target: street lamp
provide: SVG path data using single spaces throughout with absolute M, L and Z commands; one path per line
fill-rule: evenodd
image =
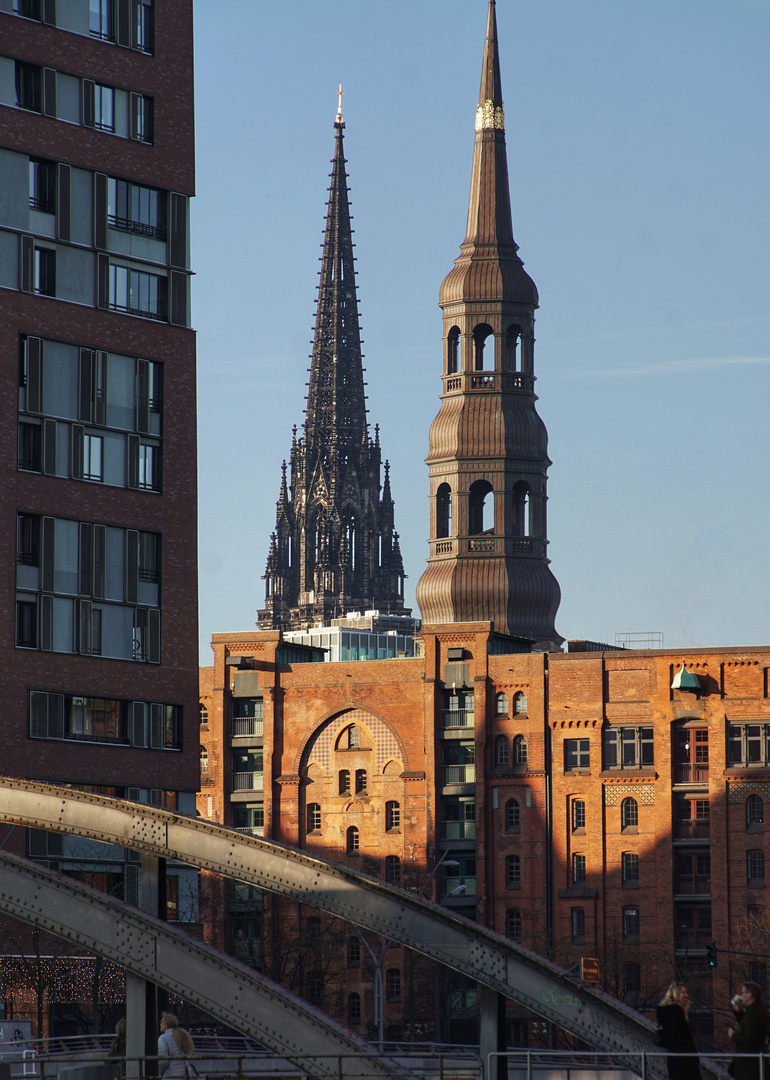
M 441 866 L 459 868 L 461 864 L 456 859 L 446 859 L 447 851 L 444 851 L 432 870 L 419 890 L 420 895 L 427 896 L 426 891 L 428 886 L 435 876 Z

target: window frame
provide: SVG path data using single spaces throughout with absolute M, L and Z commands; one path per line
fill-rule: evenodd
M 590 739 L 585 738 L 564 739 L 564 772 L 590 772 Z

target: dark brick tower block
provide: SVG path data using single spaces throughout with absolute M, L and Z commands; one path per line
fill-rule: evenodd
M 492 620 L 495 631 L 527 638 L 540 648 L 556 648 L 562 641 L 553 625 L 561 594 L 547 559 L 546 494 L 548 460 L 546 428 L 536 412 L 534 386 L 534 312 L 538 305 L 537 289 L 523 267 L 512 230 L 494 0 L 490 1 L 476 130 L 467 230 L 461 253 L 439 291 L 444 321 L 444 376 L 440 410 L 431 427 L 428 459 L 431 481 L 430 557 L 417 587 L 417 600 L 426 625 Z
M 365 398 L 351 222 L 343 146 L 344 121 L 339 111 L 335 123 L 335 152 L 325 232 L 304 434 L 298 439 L 295 427 L 290 459 L 290 484 L 284 462 L 277 512 L 276 529 L 272 536 L 266 571 L 266 601 L 259 613 L 260 629 L 301 630 L 352 611 L 376 608 L 385 613 L 410 614 L 404 607 L 404 571 L 394 519 L 387 460 L 383 485 L 378 427 L 373 441 L 369 437 Z

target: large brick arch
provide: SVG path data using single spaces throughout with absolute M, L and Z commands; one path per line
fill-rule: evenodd
M 371 732 L 375 747 L 375 773 L 381 773 L 388 762 L 397 757 L 401 761 L 405 772 L 409 770 L 407 752 L 402 740 L 390 722 L 381 714 L 369 708 L 354 704 L 324 718 L 306 734 L 297 752 L 294 763 L 294 772 L 300 776 L 311 760 L 316 762 L 329 774 L 332 748 L 341 729 L 353 723 L 364 726 Z

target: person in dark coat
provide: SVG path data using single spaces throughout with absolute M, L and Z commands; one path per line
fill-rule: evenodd
M 689 996 L 686 986 L 678 982 L 672 982 L 657 1008 L 657 1017 L 662 1033 L 662 1043 L 671 1056 L 667 1057 L 668 1076 L 673 1080 L 701 1080 L 701 1076 L 695 1044 L 688 1024 Z
M 753 982 L 746 982 L 741 985 L 740 1002 L 734 997 L 732 1004 L 736 1017 L 739 1022 L 737 1028 L 729 1027 L 728 1034 L 739 1054 L 751 1054 L 758 1055 L 765 1051 L 770 1029 L 770 1012 L 762 1003 L 762 991 L 760 986 Z M 728 1071 L 735 1080 L 760 1080 L 760 1058 L 756 1057 L 736 1057 L 731 1062 Z

